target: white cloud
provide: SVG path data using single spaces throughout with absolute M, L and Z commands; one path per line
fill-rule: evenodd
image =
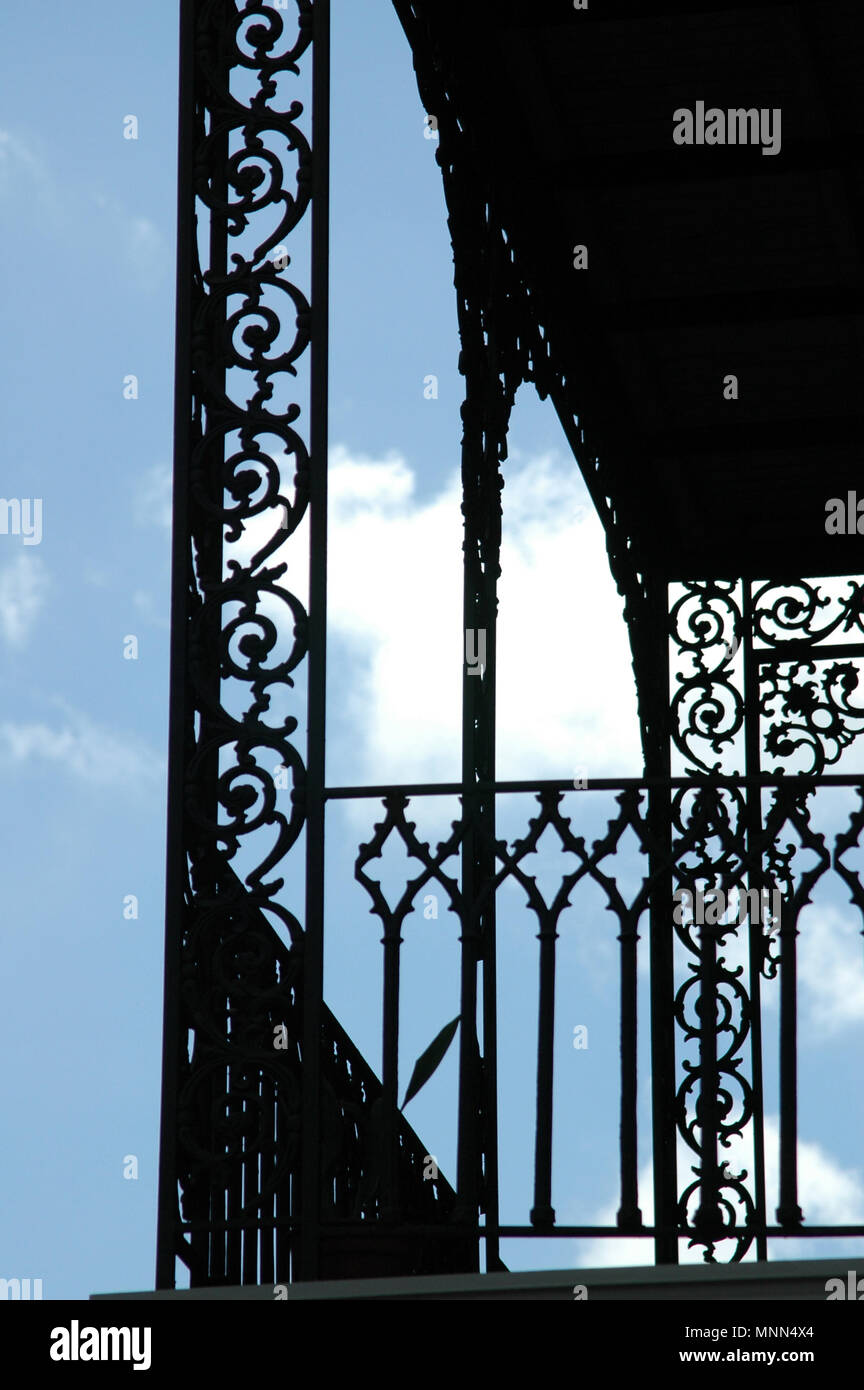
M 328 585 L 330 626 L 362 659 L 362 674 L 339 704 L 356 729 L 361 776 L 373 782 L 449 779 L 459 776 L 461 669 L 464 652 L 462 617 L 462 527 L 460 484 L 456 474 L 431 498 L 416 499 L 412 471 L 399 456 L 375 461 L 335 449 L 331 461 L 331 506 Z M 589 775 L 638 774 L 642 767 L 629 647 L 620 602 L 609 574 L 603 533 L 573 462 L 546 456 L 506 465 L 498 629 L 498 774 L 500 778 L 567 777 L 583 766 Z
M 799 1141 L 798 1152 L 800 1203 L 810 1223 L 814 1225 L 857 1224 L 864 1222 L 864 1181 L 859 1170 L 841 1170 L 819 1144 Z M 765 1127 L 771 1150 L 766 1166 L 775 1189 L 777 1182 L 779 1145 L 779 1130 L 775 1119 Z
M 808 1225 L 852 1225 L 864 1222 L 864 1178 L 859 1170 L 842 1169 L 820 1144 L 798 1139 L 798 1195 Z M 612 1238 L 577 1242 L 574 1248 L 575 1266 L 589 1269 L 654 1264 L 653 1239 Z M 766 1200 L 770 1225 L 777 1205 L 779 1187 L 779 1123 L 776 1116 L 766 1116 L 764 1126 L 765 1144 Z M 752 1148 L 747 1140 L 737 1139 L 723 1153 L 734 1176 L 745 1170 L 752 1174 Z M 641 1170 L 639 1176 L 639 1198 L 643 1219 L 649 1226 L 653 1221 L 653 1169 L 650 1161 Z M 696 1156 L 685 1146 L 679 1143 L 678 1154 L 679 1190 L 690 1183 Z M 812 1257 L 807 1240 L 783 1239 L 782 1258 L 795 1259 Z M 615 1226 L 619 1199 L 615 1196 L 599 1210 L 589 1224 Z M 679 1245 L 680 1263 L 702 1263 L 702 1247 L 690 1249 L 683 1240 Z M 731 1244 L 717 1248 L 717 1260 L 726 1261 L 732 1249 Z M 753 1247 L 744 1258 L 749 1261 L 756 1257 Z
M 350 680 L 330 672 L 329 727 L 354 759 L 348 776 L 330 760 L 329 779 L 333 784 L 455 780 L 460 778 L 461 684 L 465 644 L 462 613 L 462 546 L 461 483 L 456 472 L 433 494 L 418 498 L 414 471 L 398 453 L 374 460 L 337 446 L 331 451 L 329 473 L 328 632 L 349 652 Z M 629 644 L 620 601 L 609 572 L 603 532 L 573 461 L 550 455 L 506 464 L 498 633 L 498 778 L 569 778 L 579 766 L 590 775 L 639 775 L 642 764 Z M 288 562 L 284 583 L 305 602 L 309 536 L 305 523 L 267 563 Z M 273 532 L 275 511 L 248 522 L 242 540 L 225 551 L 244 564 Z M 280 621 L 278 605 L 264 605 Z
M 352 457 L 343 446 L 338 446 L 331 451 L 328 478 L 328 490 L 331 521 L 339 525 L 373 507 L 376 512 L 395 515 L 413 503 L 415 481 L 413 472 L 398 454 L 392 454 L 380 461 Z
M 800 977 L 810 1021 L 821 1033 L 832 1036 L 850 1025 L 864 1023 L 864 970 L 861 963 L 861 922 L 853 917 L 854 908 L 841 912 L 828 905 L 806 907 L 799 918 L 798 956 Z
M 20 554 L 0 572 L 0 631 L 10 645 L 21 645 L 29 634 L 50 590 L 50 581 L 46 567 L 39 556 Z
M 67 709 L 64 726 L 52 727 L 44 723 L 3 721 L 0 725 L 0 756 L 18 763 L 38 761 L 56 765 L 68 773 L 93 786 L 132 786 L 159 783 L 163 777 L 165 761 L 139 741 L 101 726 L 79 713 Z

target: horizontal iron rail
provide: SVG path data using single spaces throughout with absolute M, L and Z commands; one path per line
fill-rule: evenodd
M 297 1218 L 248 1218 L 243 1216 L 226 1219 L 205 1219 L 193 1221 L 178 1221 L 176 1230 L 186 1233 L 197 1231 L 256 1230 L 300 1230 L 302 1222 Z
M 658 1230 L 653 1224 L 613 1226 L 557 1225 L 539 1228 L 531 1225 L 501 1225 L 497 1232 L 501 1237 L 546 1239 L 560 1237 L 649 1238 L 655 1236 Z M 752 1224 L 734 1228 L 734 1235 L 763 1233 L 769 1238 L 844 1238 L 864 1236 L 864 1225 L 815 1225 L 792 1229 L 771 1225 L 763 1227 Z M 184 1233 L 205 1230 L 251 1229 L 260 1230 L 299 1230 L 301 1223 L 297 1218 L 237 1218 L 177 1222 L 177 1229 Z M 394 1233 L 440 1237 L 455 1236 L 486 1238 L 486 1226 L 459 1223 L 437 1224 L 401 1222 L 392 1227 Z M 354 1222 L 321 1220 L 322 1233 L 348 1235 L 368 1235 L 386 1230 L 389 1224 L 378 1220 Z M 693 1229 L 677 1227 L 673 1233 L 680 1239 L 693 1237 Z
M 778 776 L 771 774 L 715 774 L 696 777 L 691 776 L 624 778 L 587 778 L 581 790 L 621 790 L 658 787 L 682 788 L 699 787 L 733 787 L 755 785 L 766 787 L 829 786 L 864 786 L 864 772 L 854 774 L 787 774 Z M 575 790 L 572 778 L 530 781 L 504 781 L 464 785 L 460 783 L 423 783 L 327 788 L 324 793 L 326 800 L 377 798 L 399 794 L 409 796 L 461 795 L 474 792 L 519 793 Z
M 809 664 L 816 661 L 864 656 L 864 643 L 837 643 L 821 645 L 811 642 L 784 641 L 765 648 L 753 647 L 753 658 L 758 664 L 791 663 Z
M 321 1233 L 347 1235 L 381 1235 L 389 1229 L 397 1235 L 420 1235 L 441 1238 L 461 1236 L 483 1239 L 488 1233 L 483 1225 L 400 1223 L 391 1226 L 377 1219 L 364 1222 L 320 1221 Z M 544 1227 L 525 1225 L 503 1225 L 496 1229 L 499 1237 L 545 1239 L 566 1237 L 653 1238 L 659 1229 L 653 1225 L 631 1226 L 559 1225 Z M 763 1233 L 770 1239 L 785 1238 L 808 1239 L 819 1238 L 844 1238 L 864 1236 L 864 1225 L 813 1226 L 796 1229 L 787 1229 L 776 1226 L 761 1227 L 752 1225 L 733 1228 L 728 1237 Z M 300 1229 L 299 1220 L 275 1218 L 234 1218 L 226 1220 L 178 1222 L 178 1230 L 185 1233 L 200 1230 L 252 1229 Z M 694 1230 L 676 1227 L 674 1234 L 680 1239 L 692 1238 Z
M 517 1238 L 524 1237 L 546 1238 L 584 1236 L 597 1236 L 608 1237 L 625 1236 L 631 1238 L 653 1236 L 658 1228 L 646 1226 L 634 1229 L 613 1227 L 565 1226 L 540 1229 L 529 1226 L 502 1226 L 498 1228 L 499 1237 Z M 807 1229 L 786 1229 L 774 1226 L 762 1227 L 753 1225 L 731 1228 L 725 1238 L 731 1239 L 746 1235 L 756 1236 L 762 1233 L 769 1238 L 846 1238 L 864 1235 L 864 1226 L 811 1227 Z M 677 1228 L 674 1233 L 679 1239 L 692 1238 L 695 1231 Z M 718 1240 L 724 1237 L 718 1233 Z M 481 1226 L 480 1235 L 484 1234 Z

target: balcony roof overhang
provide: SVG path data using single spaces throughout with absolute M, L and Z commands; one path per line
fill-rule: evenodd
M 864 416 L 864 177 L 862 173 L 864 13 L 860 0 L 821 0 L 820 5 L 699 3 L 650 6 L 604 0 L 577 12 L 569 0 L 415 2 L 411 7 L 434 35 L 434 59 L 512 243 L 573 412 L 602 465 L 603 487 L 639 569 L 665 578 L 743 576 L 771 579 L 864 571 L 864 538 L 825 534 L 826 502 L 864 486 L 860 463 Z M 673 142 L 674 112 L 705 110 L 781 110 L 780 144 L 773 155 L 758 145 L 686 145 Z M 575 246 L 588 248 L 588 270 L 573 268 Z M 727 376 L 737 376 L 738 399 L 725 399 Z

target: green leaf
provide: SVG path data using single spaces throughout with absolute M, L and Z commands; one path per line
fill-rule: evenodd
M 431 1077 L 444 1057 L 457 1031 L 461 1015 L 457 1017 L 444 1027 L 429 1046 L 417 1060 L 402 1105 L 402 1110 Z

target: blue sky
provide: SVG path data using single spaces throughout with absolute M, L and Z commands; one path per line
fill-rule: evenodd
M 175 204 L 176 5 L 121 7 L 91 0 L 58 13 L 40 36 L 37 75 L 8 8 L 0 13 L 4 74 L 0 127 L 0 211 L 4 248 L 3 496 L 42 500 L 42 541 L 0 535 L 0 758 L 3 889 L 0 1031 L 4 1112 L 0 1276 L 41 1278 L 48 1299 L 153 1286 L 161 1047 Z M 333 65 L 330 624 L 328 783 L 336 785 L 457 778 L 461 646 L 458 339 L 444 199 L 405 38 L 386 0 L 334 0 Z M 523 389 L 516 407 L 506 474 L 500 649 L 499 777 L 637 776 L 641 769 L 629 648 L 597 521 L 552 411 Z M 559 941 L 554 1205 L 562 1222 L 614 1219 L 617 1128 L 617 949 L 614 920 L 590 890 Z M 864 1026 L 859 927 L 836 889 L 814 910 L 802 968 L 802 1167 L 818 1220 L 864 1220 L 861 1117 L 848 1114 Z M 379 1070 L 380 929 L 351 873 L 355 848 L 373 834 L 376 802 L 334 804 L 328 813 L 327 1002 Z M 501 904 L 502 1218 L 524 1224 L 531 1205 L 537 927 L 511 891 Z M 402 1088 L 417 1055 L 458 1008 L 457 926 L 442 904 L 438 922 L 413 915 L 405 929 Z M 451 1178 L 455 1140 L 455 1047 L 407 1115 Z M 637 1259 L 633 1241 L 602 1250 L 565 1242 L 506 1250 L 513 1269 Z M 613 799 L 570 796 L 568 812 L 588 839 L 600 834 Z M 443 803 L 417 809 L 424 839 L 446 835 L 455 807 Z M 534 803 L 522 796 L 501 805 L 501 831 L 523 834 Z M 644 1036 L 641 1080 L 642 1170 L 650 1164 Z M 589 1026 L 589 1050 L 572 1049 L 573 1027 Z M 139 140 L 123 140 L 125 115 L 139 117 Z M 138 1180 L 123 1179 L 125 1155 L 138 1158 Z M 138 399 L 123 399 L 124 377 L 138 377 Z M 123 919 L 124 897 L 138 898 L 138 919 Z M 438 399 L 423 397 L 427 375 L 438 376 Z M 137 638 L 138 660 L 123 659 L 126 637 Z M 554 856 L 544 853 L 537 869 L 553 879 Z

